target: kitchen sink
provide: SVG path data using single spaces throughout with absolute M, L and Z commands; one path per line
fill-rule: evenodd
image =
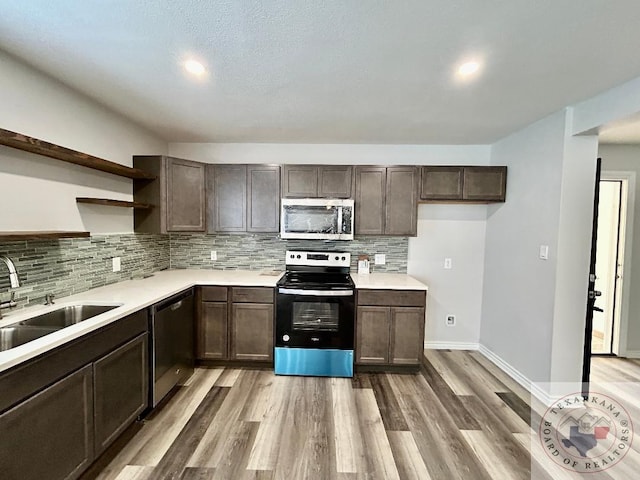
M 120 305 L 69 305 L 71 306 L 62 307 L 47 313 L 36 316 L 23 321 L 19 322 L 18 326 L 27 326 L 48 327 L 58 329 L 82 322 L 83 321 L 116 308 Z
M 5 351 L 31 341 L 59 330 L 59 328 L 53 327 L 47 327 L 29 326 L 18 324 L 0 328 L 0 351 Z

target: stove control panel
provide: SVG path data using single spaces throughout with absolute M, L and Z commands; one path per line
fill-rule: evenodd
M 331 267 L 349 267 L 351 262 L 351 255 L 347 252 L 319 252 L 297 251 L 286 251 L 285 265 Z

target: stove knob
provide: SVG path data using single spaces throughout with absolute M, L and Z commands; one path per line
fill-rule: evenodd
M 288 342 L 290 340 L 290 336 L 286 334 L 282 336 L 282 338 L 284 342 Z
M 342 261 L 345 261 L 346 259 L 347 258 L 343 256 L 342 259 Z
M 291 259 L 295 258 L 295 256 L 296 255 L 292 254 L 290 256 Z
M 295 257 L 298 259 L 302 258 L 301 257 L 301 255 L 299 254 Z
M 335 260 L 338 261 L 339 259 L 338 255 L 337 257 L 336 255 Z

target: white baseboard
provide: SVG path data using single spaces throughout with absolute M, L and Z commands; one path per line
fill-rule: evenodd
M 479 350 L 479 344 L 471 342 L 428 342 L 424 341 L 424 349 L 439 349 L 462 350 Z
M 479 345 L 479 351 L 482 354 L 519 384 L 523 387 L 545 405 L 549 406 L 557 399 L 549 395 L 549 393 L 542 389 L 536 384 L 494 352 L 483 345 Z
M 628 358 L 640 358 L 640 350 L 627 350 L 623 357 Z

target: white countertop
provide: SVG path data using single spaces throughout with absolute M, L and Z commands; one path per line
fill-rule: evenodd
M 405 290 L 428 290 L 427 285 L 408 275 L 404 274 L 382 273 L 373 273 L 371 274 L 350 274 L 353 280 L 357 289 L 382 289 Z
M 151 305 L 161 300 L 195 285 L 251 286 L 274 287 L 283 272 L 273 272 L 191 269 L 193 270 L 174 270 L 158 272 L 151 277 L 144 279 L 124 281 L 66 297 L 49 306 L 34 306 L 10 312 L 3 310 L 3 317 L 0 321 L 0 328 L 69 305 L 86 304 L 109 305 L 118 305 L 117 308 L 6 351 L 0 352 L 0 372 L 72 340 L 80 337 Z M 427 290 L 427 286 L 407 275 L 377 273 L 368 275 L 351 275 L 357 288 L 372 289 L 404 289 Z

